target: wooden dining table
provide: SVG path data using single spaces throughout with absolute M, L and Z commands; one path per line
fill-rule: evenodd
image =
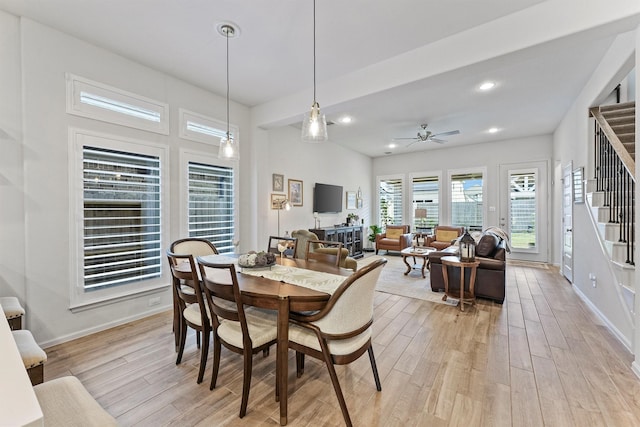
M 330 294 L 319 290 L 286 282 L 286 277 L 280 280 L 276 280 L 253 274 L 243 274 L 239 267 L 238 282 L 244 304 L 266 309 L 277 310 L 277 315 L 276 386 L 276 399 L 280 404 L 280 425 L 287 425 L 288 377 L 288 349 L 289 317 L 291 312 L 313 311 L 322 309 L 330 298 Z M 354 273 L 350 270 L 315 261 L 299 259 L 277 257 L 277 264 L 285 266 L 346 277 Z M 201 257 L 204 261 L 215 263 L 230 257 L 223 255 L 209 255 Z

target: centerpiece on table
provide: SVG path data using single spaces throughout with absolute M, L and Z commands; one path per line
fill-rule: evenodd
M 238 265 L 243 268 L 269 268 L 275 264 L 276 258 L 275 254 L 267 252 L 261 251 L 260 252 L 252 251 L 248 252 L 248 253 L 240 255 L 238 259 Z

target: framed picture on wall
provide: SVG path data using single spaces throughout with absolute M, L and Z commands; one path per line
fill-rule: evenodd
M 272 191 L 277 192 L 283 192 L 284 190 L 284 175 L 280 174 L 272 174 Z
M 356 209 L 357 207 L 356 200 L 357 202 L 356 196 L 356 192 L 352 191 L 346 191 L 346 209 Z
M 276 210 L 281 209 L 282 204 L 286 199 L 286 195 L 284 194 L 276 194 L 272 193 L 271 196 L 271 209 L 275 209 Z
M 289 200 L 292 206 L 303 206 L 303 181 L 292 179 L 288 179 L 288 188 Z

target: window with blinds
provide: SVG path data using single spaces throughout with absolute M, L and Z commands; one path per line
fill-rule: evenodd
M 509 229 L 511 246 L 515 248 L 528 249 L 535 249 L 537 244 L 536 235 L 536 226 L 537 222 L 536 217 L 537 206 L 536 187 L 537 175 L 534 171 L 528 172 L 510 173 L 510 225 Z
M 402 225 L 403 221 L 402 213 L 403 211 L 403 193 L 402 195 L 403 182 L 401 178 L 395 179 L 383 179 L 379 181 L 379 219 L 382 229 L 386 225 Z
M 412 181 L 413 209 L 413 229 L 418 230 L 422 228 L 431 228 L 435 226 L 439 223 L 439 194 L 440 184 L 438 176 L 428 176 L 426 177 L 414 177 Z
M 483 174 L 479 172 L 475 173 L 455 174 L 451 175 L 451 223 L 455 226 L 463 226 L 468 229 L 473 230 L 482 230 L 483 224 Z
M 160 159 L 157 157 L 84 146 L 83 155 L 84 279 L 84 287 L 86 291 L 111 287 L 161 276 L 161 198 Z
M 235 216 L 234 207 L 235 202 L 234 185 L 234 169 L 229 167 L 217 166 L 189 162 L 188 167 L 188 228 L 189 236 L 207 239 L 213 243 L 220 253 L 230 253 L 234 251 L 233 239 L 235 234 L 234 221 Z

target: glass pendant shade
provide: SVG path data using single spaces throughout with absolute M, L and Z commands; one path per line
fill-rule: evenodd
M 316 101 L 312 106 L 312 107 L 309 113 L 305 114 L 302 126 L 302 139 L 307 142 L 316 143 L 323 142 L 328 139 L 327 124 L 326 119 L 324 114 L 321 114 L 319 105 Z
M 233 138 L 230 137 L 228 132 L 226 137 L 221 138 L 218 157 L 230 160 L 237 160 L 239 157 L 238 151 L 238 147 Z

